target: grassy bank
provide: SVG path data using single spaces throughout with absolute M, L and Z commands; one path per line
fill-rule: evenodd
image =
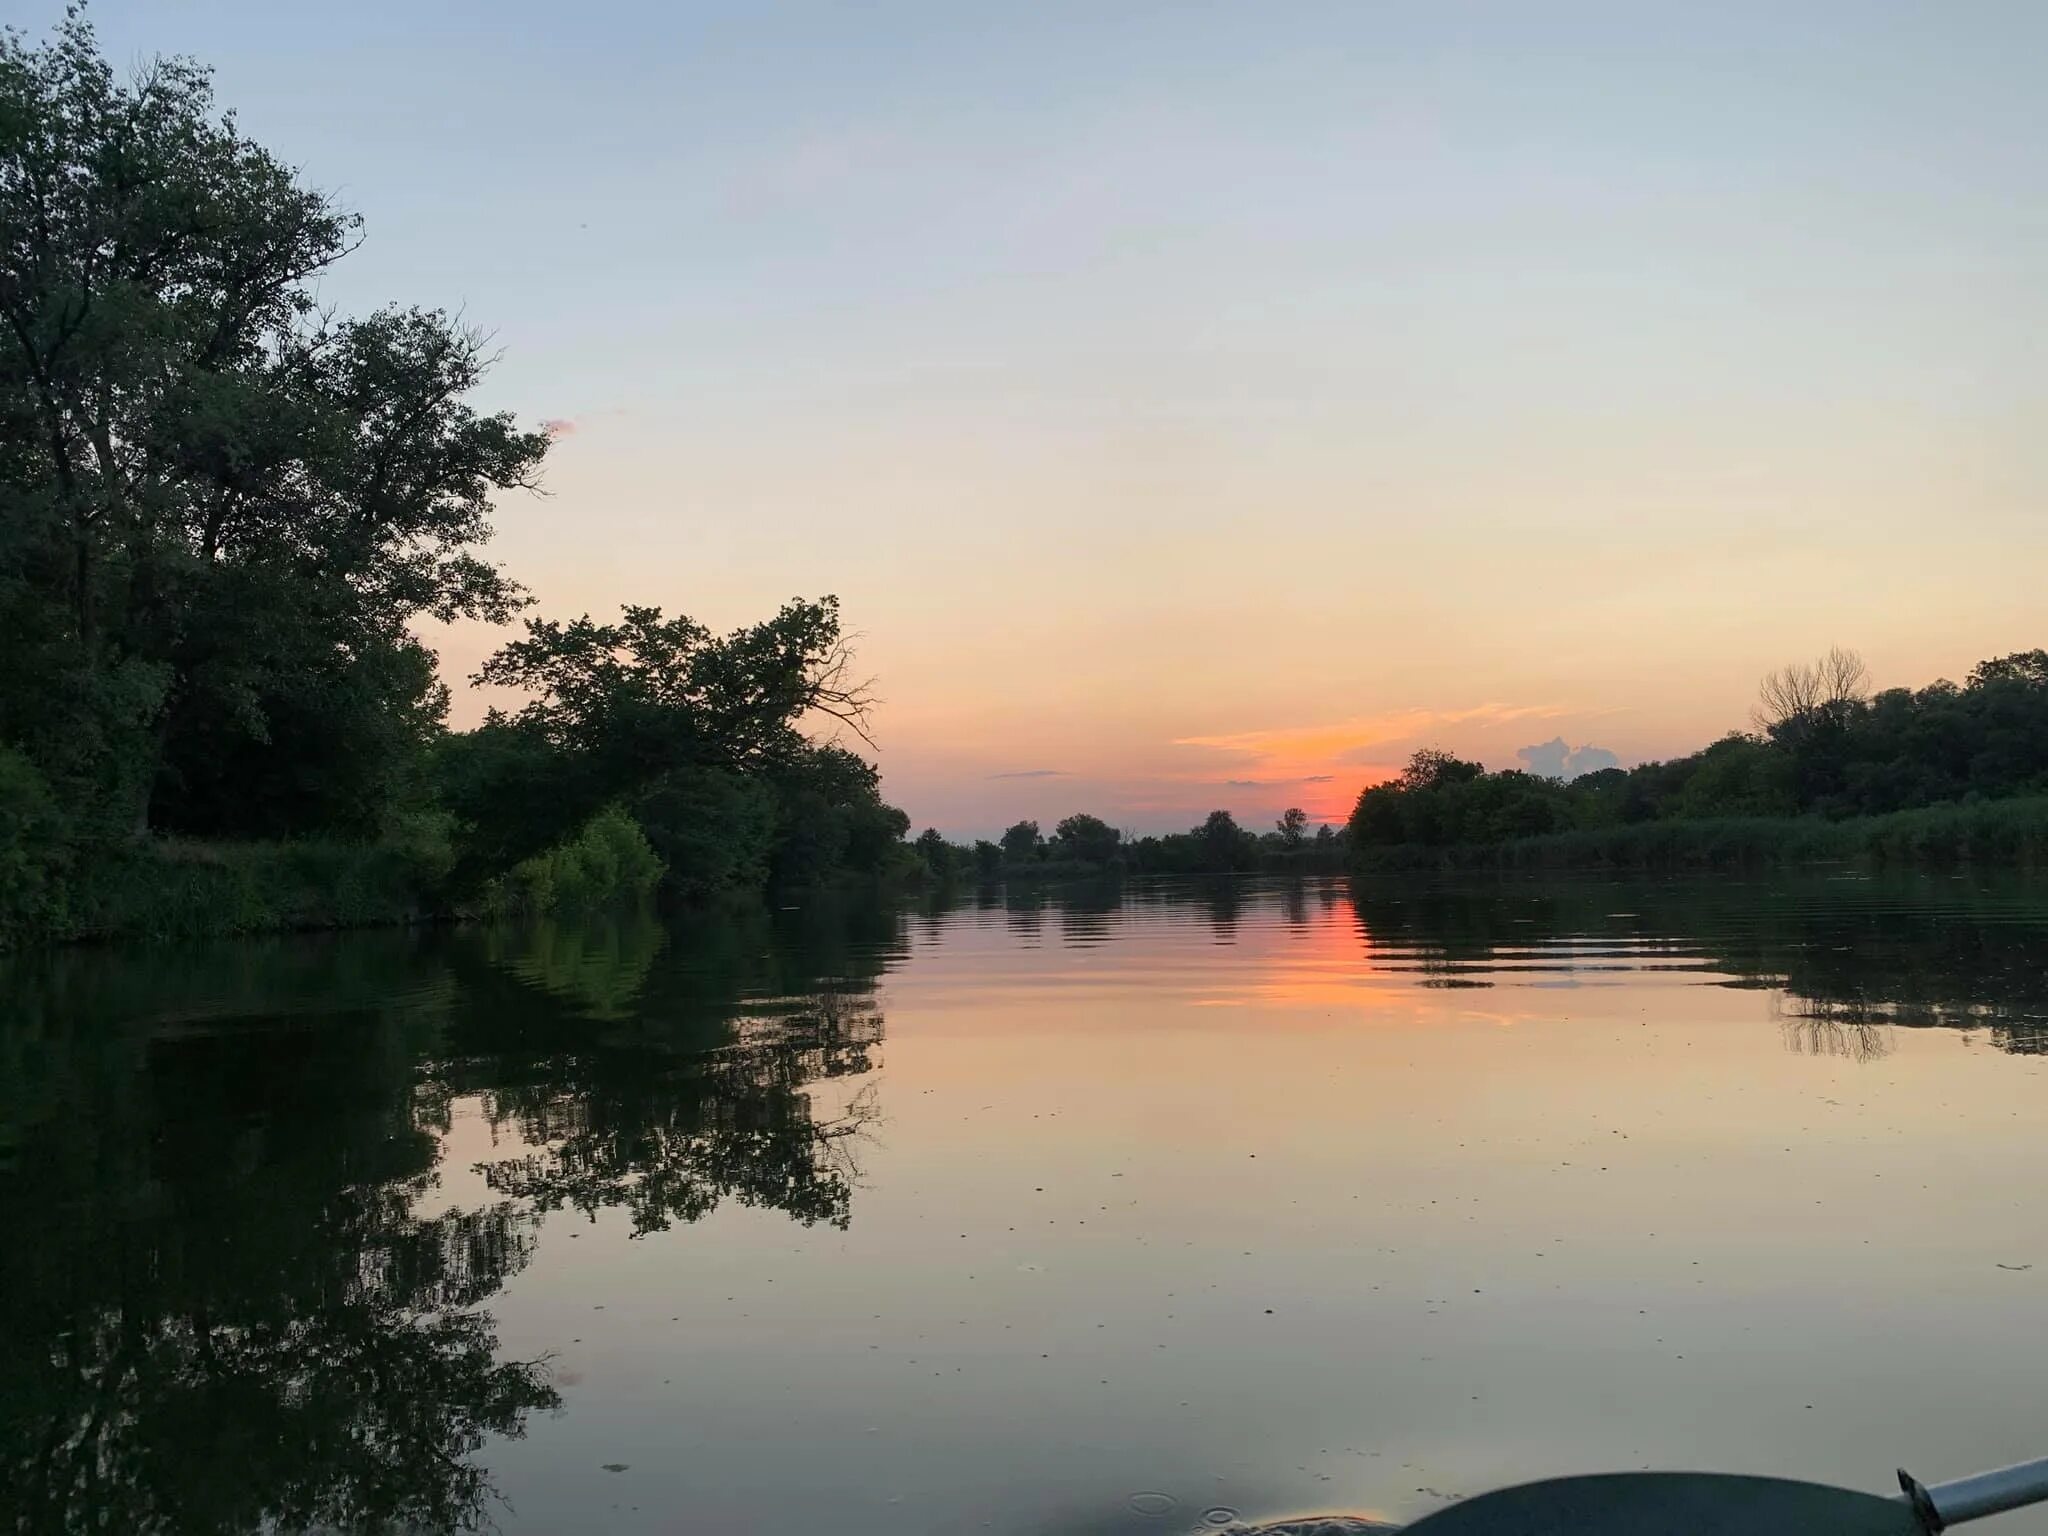
M 82 860 L 55 889 L 43 911 L 20 925 L 15 937 L 62 941 L 122 936 L 168 939 L 408 923 L 428 916 L 420 867 L 408 850 L 395 846 L 320 842 L 240 843 L 228 844 L 164 841 Z
M 452 858 L 445 829 L 428 822 L 393 840 L 369 844 L 334 841 L 222 842 L 164 839 L 118 846 L 44 849 L 38 862 L 18 861 L 22 878 L 0 893 L 0 946 L 122 937 L 182 940 L 264 933 L 402 925 L 450 917 L 526 915 L 585 910 L 650 894 L 664 867 L 631 817 L 610 810 L 597 816 L 574 838 L 517 866 L 474 897 L 456 904 L 442 889 Z
M 1709 869 L 1833 862 L 1939 867 L 1966 864 L 2048 868 L 2048 795 L 1969 803 L 1935 806 L 1878 816 L 1831 820 L 1818 817 L 1743 817 L 1666 820 L 1533 836 L 1494 843 L 1440 847 L 1401 845 L 1357 849 L 1354 866 L 1364 869 Z

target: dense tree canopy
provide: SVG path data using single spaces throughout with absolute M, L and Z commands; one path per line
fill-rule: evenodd
M 1006 857 L 1013 861 L 1021 861 L 1035 857 L 1042 851 L 1042 840 L 1038 823 L 1030 820 L 1024 820 L 1013 824 L 1004 831 L 1000 839 L 1000 845 Z
M 1086 814 L 1075 814 L 1062 819 L 1057 825 L 1053 842 L 1056 857 L 1070 858 L 1091 863 L 1106 864 L 1116 856 L 1121 840 L 1120 832 L 1100 818 Z
M 1490 772 L 1437 750 L 1419 751 L 1400 776 L 1361 793 L 1349 823 L 1354 847 L 1486 845 L 1542 834 L 1672 820 L 1813 815 L 1835 818 L 1879 814 L 1937 804 L 2048 792 L 2048 651 L 2021 652 L 1981 662 L 1961 687 L 1944 679 L 1921 689 L 1867 690 L 1861 658 L 1839 648 L 1816 663 L 1782 669 L 1764 680 L 1757 734 L 1735 733 L 1686 758 L 1596 772 L 1566 783 L 1516 771 Z
M 318 310 L 313 283 L 354 245 L 357 221 L 214 111 L 208 74 L 188 61 L 163 61 L 120 83 L 76 16 L 39 49 L 10 34 L 0 44 L 0 418 L 8 425 L 0 458 L 0 642 L 11 658 L 0 684 L 0 735 L 21 744 L 82 809 L 147 826 L 160 791 L 171 814 L 209 828 L 224 816 L 223 762 L 268 825 L 308 813 L 361 827 L 386 810 L 404 775 L 392 752 L 343 750 L 335 776 L 308 772 L 353 724 L 362 739 L 414 737 L 442 700 L 407 623 L 420 614 L 502 618 L 523 600 L 516 585 L 479 557 L 494 492 L 531 484 L 546 438 L 464 403 L 487 366 L 483 339 L 439 312 L 396 308 L 348 319 Z
M 482 557 L 496 500 L 536 485 L 548 436 L 470 403 L 491 361 L 485 337 L 440 311 L 394 306 L 351 317 L 320 308 L 316 284 L 358 243 L 359 221 L 217 111 L 207 71 L 186 60 L 158 61 L 120 80 L 75 12 L 42 44 L 0 36 L 0 655 L 0 865 L 18 875 L 0 895 L 0 930 L 59 918 L 94 871 L 131 857 L 154 831 L 229 839 L 380 841 L 417 850 L 426 900 L 461 897 L 528 857 L 570 842 L 607 806 L 627 805 L 687 891 L 880 870 L 899 862 L 902 816 L 881 803 L 873 767 L 829 742 L 841 730 L 866 740 L 867 691 L 852 675 L 836 599 L 792 602 L 768 620 L 721 634 L 652 606 L 630 606 L 616 622 L 533 620 L 474 680 L 525 691 L 529 702 L 467 734 L 447 731 L 448 691 L 414 626 L 422 617 L 506 622 L 528 604 L 518 583 Z
M 1032 880 L 1113 876 L 1230 874 L 1258 870 L 1287 874 L 1341 869 L 1344 835 L 1325 824 L 1311 840 L 1306 813 L 1296 808 L 1280 816 L 1273 831 L 1259 836 L 1240 826 L 1230 812 L 1217 810 L 1186 832 L 1138 836 L 1119 831 L 1103 818 L 1082 812 L 1061 819 L 1051 839 L 1043 838 L 1035 821 L 1019 821 L 1006 830 L 1000 843 L 978 841 L 970 847 L 951 844 L 935 829 L 926 829 L 915 845 L 925 871 L 941 882 L 971 878 L 984 882 L 1013 878 Z
M 535 697 L 514 712 L 493 710 L 479 730 L 449 743 L 442 754 L 442 793 L 468 829 L 469 869 L 478 874 L 505 867 L 563 837 L 611 800 L 633 798 L 669 837 L 664 852 L 688 859 L 693 846 L 737 874 L 768 866 L 779 815 L 789 876 L 803 879 L 850 859 L 872 866 L 908 826 L 880 802 L 873 767 L 839 746 L 815 746 L 801 727 L 818 717 L 865 732 L 866 690 L 848 679 L 850 654 L 841 634 L 837 599 L 788 603 L 773 619 L 718 636 L 688 617 L 665 618 L 657 608 L 630 607 L 618 623 L 527 621 L 525 634 L 488 659 L 475 681 L 529 691 Z

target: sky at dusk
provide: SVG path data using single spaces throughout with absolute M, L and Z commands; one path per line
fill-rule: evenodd
M 322 288 L 345 310 L 396 300 L 462 309 L 504 352 L 481 403 L 560 424 L 543 497 L 504 500 L 494 550 L 553 616 L 652 602 L 726 628 L 800 594 L 838 593 L 884 703 L 875 721 L 888 799 L 957 838 L 1086 809 L 1136 831 L 1183 827 L 1218 805 L 1261 823 L 1293 803 L 1338 821 L 1360 788 L 1429 743 L 1505 768 L 1538 743 L 1602 747 L 1628 762 L 1687 751 L 1745 721 L 1760 672 L 1839 642 L 1862 649 L 1880 686 L 1961 675 L 1979 657 L 2048 643 L 2048 285 L 2048 4 L 2012 3 L 1490 3 L 725 5 L 98 0 L 89 10 L 116 62 L 181 51 L 208 61 L 246 130 L 365 216 L 367 241 Z M 433 636 L 452 678 L 470 672 L 498 635 L 470 628 Z M 40 32 L 58 6 L 9 13 Z

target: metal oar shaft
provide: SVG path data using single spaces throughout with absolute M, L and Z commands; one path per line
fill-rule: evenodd
M 1944 1528 L 2048 1500 L 2048 1457 L 1935 1485 L 1923 1491 Z

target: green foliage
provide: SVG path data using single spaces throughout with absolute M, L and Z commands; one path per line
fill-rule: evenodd
M 530 483 L 546 438 L 464 404 L 487 365 L 484 341 L 438 312 L 391 309 L 363 318 L 331 317 L 316 306 L 318 279 L 355 244 L 357 223 L 216 111 L 207 72 L 186 60 L 159 61 L 123 86 L 76 14 L 42 47 L 0 37 L 0 423 L 0 651 L 0 733 L 28 751 L 66 804 L 88 822 L 245 835 L 362 835 L 385 820 L 409 782 L 405 756 L 389 748 L 436 714 L 437 693 L 406 626 L 418 614 L 502 618 L 522 600 L 517 587 L 477 557 L 495 492 Z
M 53 927 L 62 921 L 65 900 L 64 877 L 70 854 L 68 827 L 44 778 L 22 753 L 0 745 L 0 945 L 25 933 Z
M 277 930 L 307 930 L 407 922 L 426 916 L 421 903 L 422 872 L 405 846 L 322 841 L 207 843 L 166 840 L 109 848 L 80 866 L 72 881 L 57 937 L 129 935 L 161 939 L 182 939 Z
M 758 891 L 766 882 L 775 845 L 778 809 L 773 792 L 758 779 L 718 769 L 679 770 L 664 776 L 633 803 L 633 812 L 653 849 L 667 869 L 669 889 L 698 900 L 725 891 Z
M 432 745 L 442 733 L 448 694 L 436 675 L 434 654 L 409 635 L 390 643 L 366 643 L 344 655 L 331 651 L 310 657 L 288 677 L 279 677 L 263 699 L 261 737 L 249 734 L 238 720 L 202 698 L 185 710 L 157 786 L 157 821 L 202 836 L 280 838 L 311 828 L 350 839 L 375 839 L 427 804 L 432 790 L 428 774 Z
M 1370 869 L 1603 869 L 1639 871 L 1757 867 L 1826 862 L 1943 866 L 1974 864 L 2048 866 L 2048 797 L 2020 797 L 1837 820 L 1817 816 L 1666 819 L 1584 828 L 1496 842 L 1429 847 L 1413 844 L 1370 847 L 1356 861 Z
M 776 835 L 770 861 L 770 884 L 787 889 L 814 887 L 848 876 L 868 879 L 901 877 L 910 874 L 917 857 L 901 841 L 910 829 L 907 814 L 880 801 L 878 775 L 872 766 L 842 747 L 806 747 L 764 776 L 777 801 Z
M 2034 867 L 2048 866 L 2048 795 L 1914 809 L 1846 825 L 1854 830 L 1857 852 L 1878 864 L 1926 865 L 2013 864 Z
M 860 727 L 867 704 L 863 687 L 846 681 L 851 655 L 842 639 L 837 600 L 789 603 L 772 619 L 719 637 L 687 617 L 666 618 L 655 608 L 628 607 L 619 623 L 528 621 L 525 635 L 488 659 L 475 681 L 526 690 L 535 696 L 515 713 L 493 712 L 472 739 L 442 753 L 440 792 L 472 831 L 458 881 L 501 868 L 559 840 L 602 804 L 650 795 L 674 775 L 714 773 L 759 779 L 776 801 L 775 831 L 767 862 L 776 880 L 811 884 L 844 866 L 870 873 L 891 860 L 908 820 L 879 802 L 874 769 L 841 747 L 815 745 L 801 733 L 804 722 L 820 715 Z M 725 866 L 754 862 L 743 831 L 733 849 L 711 851 L 713 868 L 686 877 L 705 889 L 726 882 Z M 685 796 L 710 793 L 701 782 Z
M 1023 820 L 1012 825 L 1003 832 L 999 841 L 1005 858 L 1013 864 L 1042 857 L 1045 850 L 1038 823 L 1032 820 Z
M 1116 859 L 1120 850 L 1121 834 L 1100 818 L 1085 814 L 1074 814 L 1057 823 L 1050 856 L 1105 866 Z
M 1026 883 L 1094 881 L 1113 887 L 1116 878 L 1128 875 L 1208 875 L 1264 870 L 1278 873 L 1333 872 L 1343 867 L 1344 834 L 1324 825 L 1312 841 L 1305 835 L 1306 815 L 1297 811 L 1296 837 L 1290 843 L 1284 817 L 1278 830 L 1261 838 L 1241 827 L 1228 812 L 1216 811 L 1189 832 L 1129 838 L 1101 818 L 1083 813 L 1063 818 L 1050 841 L 1041 836 L 1036 821 L 1021 821 L 1007 829 L 1001 843 L 978 841 L 971 847 L 949 845 L 935 829 L 922 834 L 915 845 L 927 871 L 943 880 L 969 874 L 986 884 L 1001 880 Z
M 1260 870 L 1288 873 L 1341 868 L 1341 838 L 1327 827 L 1312 848 L 1305 838 L 1290 844 L 1282 827 L 1261 839 L 1240 826 L 1227 811 L 1212 811 L 1201 824 L 1185 833 L 1141 837 L 1124 844 L 1124 866 L 1129 873 L 1152 875 L 1226 874 Z
M 186 60 L 157 61 L 123 85 L 75 10 L 42 46 L 0 33 L 0 657 L 0 935 L 91 931 L 200 932 L 400 917 L 473 899 L 542 908 L 645 887 L 664 862 L 680 895 L 905 873 L 907 819 L 881 801 L 871 765 L 806 733 L 820 722 L 862 732 L 868 699 L 851 666 L 835 598 L 799 602 L 723 636 L 652 607 L 628 607 L 616 623 L 535 621 L 485 663 L 476 681 L 524 690 L 527 703 L 459 736 L 445 730 L 448 694 L 412 622 L 423 616 L 504 622 L 527 603 L 517 584 L 481 558 L 494 496 L 533 485 L 548 439 L 469 405 L 489 362 L 484 339 L 438 312 L 396 307 L 351 318 L 318 307 L 318 282 L 359 240 L 358 223 L 217 111 L 206 70 Z
M 1228 811 L 1218 810 L 1211 812 L 1194 835 L 1201 847 L 1206 870 L 1233 871 L 1250 867 L 1255 855 L 1249 835 L 1243 831 Z
M 846 681 L 851 657 L 842 639 L 837 599 L 829 595 L 815 602 L 792 601 L 770 620 L 717 637 L 689 617 L 664 618 L 658 608 L 628 606 L 619 623 L 527 621 L 525 637 L 498 650 L 477 674 L 480 683 L 517 688 L 536 695 L 512 721 L 562 751 L 592 752 L 612 762 L 615 774 L 645 773 L 649 764 L 750 768 L 792 762 L 808 747 L 798 723 L 816 712 L 859 726 L 866 706 L 863 689 Z
M 1515 772 L 1490 773 L 1437 752 L 1420 753 L 1397 779 L 1362 791 L 1350 821 L 1351 841 L 1361 858 L 1466 862 L 1465 850 L 1493 850 L 1521 840 L 1528 845 L 1512 855 L 1480 852 L 1476 862 L 1714 864 L 1810 857 L 2030 858 L 2030 820 L 1976 811 L 1975 802 L 2048 792 L 2048 651 L 2021 652 L 1983 662 L 1963 687 L 1948 682 L 1863 696 L 1860 661 L 1839 650 L 1812 667 L 1787 668 L 1767 679 L 1764 735 L 1733 734 L 1686 758 L 1594 773 L 1567 784 Z M 1830 822 L 1882 819 L 1868 835 L 1828 832 Z M 1895 813 L 1958 806 L 1908 821 L 1889 821 Z
M 968 861 L 961 857 L 964 850 L 955 849 L 936 828 L 927 828 L 913 841 L 912 848 L 922 863 L 926 877 L 942 883 L 958 877 L 961 869 Z
M 520 912 L 587 911 L 621 899 L 646 897 L 661 879 L 664 865 L 638 824 L 624 809 L 613 807 L 599 813 L 573 838 L 548 851 L 522 861 L 484 888 L 484 908 L 495 913 Z

